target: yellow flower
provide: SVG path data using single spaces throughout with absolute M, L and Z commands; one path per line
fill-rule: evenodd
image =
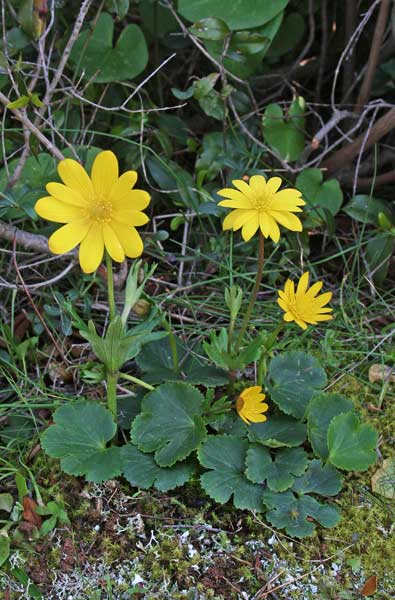
M 332 292 L 327 292 L 317 296 L 322 287 L 323 282 L 317 282 L 308 289 L 309 277 L 309 273 L 305 272 L 300 279 L 295 293 L 294 281 L 290 280 L 286 281 L 284 289 L 278 291 L 279 297 L 277 301 L 280 307 L 285 311 L 284 320 L 289 322 L 294 321 L 303 329 L 307 329 L 307 324 L 316 324 L 320 321 L 324 321 L 332 319 L 332 315 L 328 314 L 334 309 L 324 306 L 331 300 Z
M 224 230 L 232 229 L 235 231 L 242 228 L 242 236 L 245 241 L 250 240 L 259 228 L 265 238 L 270 237 L 274 242 L 278 242 L 280 235 L 279 223 L 292 231 L 302 231 L 302 224 L 298 217 L 292 213 L 303 212 L 301 208 L 305 203 L 301 196 L 301 192 L 295 189 L 286 189 L 278 191 L 283 181 L 278 177 L 273 177 L 266 181 L 262 175 L 253 175 L 247 184 L 244 180 L 233 180 L 233 185 L 238 189 L 227 188 L 217 191 L 218 195 L 223 196 L 227 200 L 220 201 L 218 205 L 234 209 L 225 218 L 223 225 Z
M 70 159 L 62 160 L 58 166 L 58 172 L 64 184 L 54 182 L 48 183 L 46 187 L 49 196 L 39 199 L 34 207 L 38 215 L 50 221 L 66 224 L 51 235 L 48 242 L 50 250 L 55 254 L 65 254 L 80 244 L 79 259 L 82 270 L 86 273 L 94 272 L 102 262 L 104 247 L 115 262 L 122 262 L 126 257 L 135 258 L 143 253 L 143 243 L 135 227 L 146 224 L 150 219 L 142 212 L 148 205 L 151 199 L 148 192 L 133 188 L 137 179 L 137 172 L 128 171 L 119 176 L 117 157 L 110 151 L 103 151 L 97 155 L 92 166 L 90 178 L 85 170 L 77 161 Z
M 262 392 L 262 386 L 252 386 L 243 390 L 236 400 L 236 410 L 243 421 L 248 424 L 251 422 L 263 422 L 267 420 L 266 416 L 262 414 L 268 410 L 268 405 L 264 402 L 265 396 Z

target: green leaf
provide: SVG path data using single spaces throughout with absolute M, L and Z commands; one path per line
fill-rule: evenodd
M 284 161 L 291 162 L 297 160 L 304 149 L 304 135 L 306 125 L 304 116 L 306 111 L 305 102 L 302 97 L 298 97 L 292 103 L 289 109 L 287 117 L 284 117 L 283 110 L 279 104 L 272 104 L 268 105 L 262 118 L 262 126 L 264 138 L 268 145 L 276 151 Z
M 288 491 L 281 493 L 276 493 L 268 490 L 264 492 L 263 501 L 270 509 L 266 514 L 267 520 L 274 526 L 280 528 L 284 528 L 290 536 L 301 538 L 313 534 L 316 525 L 307 518 L 312 518 L 325 527 L 333 527 L 339 522 L 340 516 L 338 510 L 334 507 L 320 503 L 310 496 L 303 496 L 296 498 L 292 492 Z
M 259 358 L 266 335 L 264 331 L 259 334 L 241 350 L 237 356 L 228 352 L 228 333 L 225 328 L 221 328 L 218 332 L 214 330 L 210 334 L 208 342 L 204 342 L 203 347 L 208 357 L 219 367 L 232 370 L 242 369 Z
M 155 389 L 144 397 L 142 403 L 142 412 L 134 420 L 131 432 L 132 442 L 138 446 L 143 452 L 155 452 L 155 462 L 162 467 L 169 467 L 188 456 L 199 446 L 206 436 L 206 429 L 202 415 L 204 398 L 198 390 L 190 385 L 181 383 L 167 383 Z
M 306 438 L 306 425 L 298 420 L 282 414 L 276 415 L 269 415 L 267 421 L 260 423 L 252 423 L 249 427 L 249 438 L 251 442 L 258 442 L 262 444 L 273 448 L 286 446 L 287 447 L 294 447 L 298 446 L 304 442 Z
M 370 271 L 373 272 L 373 279 L 375 283 L 381 285 L 384 281 L 387 275 L 389 267 L 389 260 L 393 253 L 395 248 L 395 236 L 390 233 L 384 233 L 375 236 L 370 239 L 366 247 L 366 258 Z
M 360 194 L 353 197 L 343 209 L 343 210 L 347 215 L 356 220 L 365 224 L 370 224 L 376 226 L 378 225 L 378 214 L 382 212 L 391 220 L 392 216 L 389 204 L 383 200 L 367 195 Z
M 89 341 L 94 353 L 110 373 L 116 373 L 122 366 L 126 362 L 138 354 L 143 344 L 168 336 L 166 332 L 152 332 L 152 330 L 159 322 L 159 320 L 154 314 L 145 321 L 128 331 L 125 331 L 121 317 L 118 315 L 112 320 L 108 327 L 104 337 L 100 337 L 96 332 L 95 324 L 89 320 L 88 329 L 80 329 L 80 335 Z
M 97 483 L 110 479 L 120 474 L 120 462 L 119 447 L 106 447 L 108 442 L 113 438 L 116 432 L 116 426 L 109 411 L 98 403 L 82 401 L 77 403 L 63 406 L 56 410 L 53 416 L 55 424 L 48 427 L 41 437 L 42 447 L 49 456 L 60 459 L 62 469 L 68 474 L 77 476 L 85 475 L 87 480 Z
M 375 450 L 378 442 L 378 435 L 375 429 L 371 425 L 361 422 L 357 415 L 353 412 L 349 412 L 334 417 L 329 425 L 327 437 L 329 452 L 329 461 L 338 468 L 355 471 L 361 471 L 365 470 L 376 461 L 377 458 Z
M 4 564 L 9 557 L 10 553 L 10 540 L 8 535 L 6 531 L 2 530 L 4 531 L 0 531 L 0 567 Z
M 394 456 L 384 460 L 381 467 L 376 471 L 372 477 L 372 491 L 386 498 L 393 500 L 395 500 L 395 460 Z
M 263 483 L 266 481 L 269 488 L 274 491 L 281 492 L 286 490 L 291 487 L 295 480 L 295 477 L 302 475 L 306 468 L 308 461 L 307 456 L 302 448 L 286 448 L 278 451 L 273 459 L 267 449 L 262 446 L 252 446 L 248 449 L 246 463 L 247 467 L 246 474 L 249 479 L 255 483 Z
M 334 217 L 341 208 L 343 200 L 343 194 L 339 182 L 335 179 L 331 179 L 327 181 L 323 182 L 323 174 L 320 169 L 310 168 L 302 171 L 298 176 L 296 180 L 295 187 L 302 192 L 303 198 L 308 205 L 303 209 L 307 212 L 311 224 L 316 224 L 322 221 L 327 222 L 326 210 Z
M 292 489 L 299 494 L 312 493 L 327 496 L 334 496 L 340 492 L 342 485 L 342 478 L 340 473 L 332 466 L 327 464 L 323 464 L 321 460 L 315 459 L 309 462 L 307 471 L 302 476 L 295 479 Z
M 327 442 L 327 432 L 331 421 L 334 416 L 352 411 L 355 408 L 353 402 L 340 394 L 334 393 L 322 393 L 314 395 L 307 408 L 308 428 L 308 437 L 315 454 L 323 459 L 327 460 L 329 452 Z
M 119 19 L 123 19 L 127 14 L 129 10 L 130 0 L 106 0 L 105 6 L 109 11 L 114 13 L 118 15 Z
M 223 41 L 214 41 L 206 40 L 205 45 L 208 52 L 228 70 L 241 78 L 247 78 L 261 68 L 262 61 L 269 47 L 271 42 L 278 31 L 282 21 L 283 14 L 280 10 L 278 14 L 265 24 L 253 29 L 252 33 L 257 34 L 261 36 L 260 41 L 262 45 L 262 49 L 254 54 L 248 54 L 237 49 L 232 40 L 233 36 L 231 38 L 225 55 L 223 54 L 224 50 L 224 45 Z M 234 93 L 233 98 L 236 103 L 238 94 Z M 247 107 L 243 112 L 249 112 Z M 229 149 L 231 152 L 231 144 L 229 144 Z
M 234 0 L 232 3 L 227 0 L 179 0 L 178 5 L 178 12 L 185 18 L 192 22 L 194 22 L 211 17 L 223 20 L 227 24 L 229 28 L 235 30 L 255 28 L 266 23 L 272 19 L 285 8 L 289 0 L 266 0 L 262 3 L 255 0 Z
M 307 405 L 315 393 L 320 390 L 326 385 L 327 379 L 325 372 L 318 361 L 312 356 L 304 352 L 293 351 L 282 354 L 273 358 L 270 364 L 268 374 L 268 390 L 272 399 L 281 409 L 284 412 L 298 418 L 303 418 L 305 414 Z
M 157 465 L 152 454 L 143 453 L 135 446 L 128 444 L 121 448 L 122 470 L 123 474 L 130 484 L 137 487 L 147 489 L 154 486 L 160 491 L 165 492 L 176 487 L 183 485 L 191 476 L 195 468 L 194 462 L 190 461 L 179 462 L 169 468 L 162 468 Z
M 217 41 L 219 40 L 223 40 L 230 32 L 229 28 L 223 20 L 211 17 L 199 20 L 192 26 L 189 29 L 190 32 L 201 39 Z
M 29 96 L 24 95 L 22 96 L 16 100 L 6 105 L 7 109 L 12 110 L 23 108 L 24 108 L 29 104 L 30 100 Z
M 279 31 L 271 44 L 267 54 L 268 57 L 276 57 L 281 56 L 289 51 L 294 50 L 302 39 L 305 31 L 305 19 L 300 13 L 292 12 L 286 16 L 281 26 Z
M 144 35 L 139 27 L 133 23 L 128 25 L 122 30 L 114 49 L 113 44 L 114 23 L 112 17 L 107 13 L 101 13 L 92 31 L 88 30 L 82 32 L 79 36 L 70 55 L 70 59 L 76 66 L 76 72 L 83 73 L 86 80 L 94 77 L 95 83 L 107 83 L 115 81 L 123 81 L 132 79 L 144 71 L 148 61 L 148 52 Z
M 147 344 L 136 358 L 137 364 L 144 373 L 145 380 L 150 383 L 159 383 L 167 381 L 184 381 L 191 384 L 202 385 L 209 387 L 213 387 L 219 385 L 224 385 L 228 380 L 227 374 L 222 370 L 208 365 L 197 357 L 199 347 L 193 352 L 185 347 L 177 337 L 176 342 L 180 366 L 179 373 L 174 370 L 169 340 L 170 339 L 166 338 L 159 341 L 151 342 Z
M 238 31 L 233 34 L 231 40 L 231 49 L 238 54 L 254 55 L 260 52 L 264 49 L 269 45 L 270 39 L 264 36 L 259 33 L 252 31 Z
M 0 511 L 4 511 L 10 513 L 12 509 L 14 502 L 14 500 L 11 494 L 7 493 L 0 493 Z
M 198 452 L 198 458 L 202 466 L 212 470 L 202 474 L 200 479 L 202 486 L 209 496 L 219 503 L 226 503 L 233 494 L 233 502 L 236 508 L 262 511 L 262 502 L 263 486 L 253 484 L 245 477 L 245 464 L 246 456 L 249 445 L 248 441 L 232 435 L 217 435 L 208 437 L 207 441 L 202 445 Z

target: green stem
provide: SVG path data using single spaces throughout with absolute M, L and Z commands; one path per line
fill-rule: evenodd
M 269 336 L 267 340 L 262 349 L 258 364 L 257 373 L 257 385 L 262 386 L 264 378 L 267 372 L 267 362 L 266 360 L 277 339 L 279 334 L 284 327 L 284 322 L 280 322 L 277 326 Z
M 130 375 L 126 373 L 119 373 L 120 377 L 138 385 L 147 389 L 151 391 L 155 390 L 155 387 L 151 385 L 136 377 Z
M 112 264 L 112 260 L 108 252 L 105 252 L 106 263 L 107 275 L 108 297 L 109 307 L 109 316 L 111 322 L 116 314 L 115 298 L 114 293 L 113 270 Z
M 235 322 L 234 320 L 231 320 L 229 324 L 228 335 L 227 353 L 228 352 L 230 354 L 232 350 L 232 345 L 233 337 Z
M 237 354 L 241 344 L 242 344 L 245 332 L 249 323 L 250 319 L 259 289 L 263 274 L 264 252 L 264 238 L 261 231 L 259 231 L 259 248 L 256 279 L 253 290 L 252 290 L 249 303 L 242 323 L 235 349 L 235 354 Z
M 117 423 L 117 399 L 116 390 L 118 378 L 118 373 L 107 373 L 107 379 L 106 377 L 107 385 L 107 404 L 108 408 L 113 416 L 115 423 Z
M 163 317 L 163 325 L 166 330 L 169 334 L 169 341 L 171 352 L 174 371 L 177 373 L 179 370 L 179 362 L 177 346 L 176 342 L 176 338 L 174 334 L 170 324 L 164 315 Z

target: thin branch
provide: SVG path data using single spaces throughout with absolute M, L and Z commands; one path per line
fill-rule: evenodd
M 342 168 L 354 158 L 358 155 L 363 144 L 366 151 L 369 148 L 395 127 L 395 108 L 392 108 L 375 123 L 366 140 L 366 131 L 354 141 L 339 150 L 322 164 L 321 167 L 326 169 L 331 172 L 334 172 Z
M 356 112 L 360 112 L 369 99 L 374 75 L 379 61 L 381 46 L 388 18 L 391 0 L 381 0 L 381 3 L 374 33 L 370 48 L 370 52 L 367 67 L 362 85 L 356 102 L 355 109 Z

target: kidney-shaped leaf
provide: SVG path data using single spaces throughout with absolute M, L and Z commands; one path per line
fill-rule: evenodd
M 112 17 L 106 13 L 101 13 L 92 31 L 83 31 L 79 36 L 70 55 L 71 61 L 78 66 L 79 71 L 84 71 L 85 78 L 89 79 L 93 77 L 96 83 L 105 83 L 132 79 L 141 73 L 146 67 L 148 60 L 148 52 L 144 34 L 136 24 L 129 24 L 122 31 L 114 48 L 113 43 L 114 24 Z
M 316 391 L 321 390 L 325 385 L 327 381 L 325 372 L 318 361 L 312 356 L 304 352 L 290 351 L 273 358 L 269 367 L 268 380 L 268 388 L 272 400 L 286 413 L 298 418 L 304 418 L 307 405 Z
M 307 471 L 302 476 L 295 479 L 292 489 L 299 494 L 302 493 L 313 493 L 325 496 L 334 496 L 340 491 L 342 484 L 342 478 L 339 472 L 332 466 L 327 464 L 323 464 L 320 460 L 316 459 L 309 462 Z
M 223 503 L 227 502 L 233 494 L 233 501 L 236 508 L 262 511 L 262 495 L 264 488 L 249 481 L 245 475 L 245 465 L 246 455 L 249 445 L 248 441 L 235 436 L 223 434 L 223 435 L 210 436 L 198 451 L 198 457 L 201 465 L 211 470 L 201 475 L 201 482 L 202 486 L 209 496 L 218 502 Z
M 302 192 L 303 198 L 307 204 L 304 210 L 308 211 L 310 219 L 315 223 L 322 221 L 326 221 L 326 217 L 325 210 L 335 216 L 340 209 L 343 201 L 343 194 L 339 182 L 335 179 L 331 179 L 323 182 L 323 174 L 321 170 L 316 168 L 309 168 L 301 172 L 296 179 L 296 188 Z
M 162 467 L 169 467 L 188 456 L 199 446 L 206 436 L 206 430 L 204 421 L 202 417 L 204 398 L 198 390 L 189 384 L 177 383 L 167 383 L 157 388 L 145 396 L 142 402 L 141 414 L 136 417 L 133 423 L 131 434 L 132 440 L 143 452 L 155 452 L 155 462 Z
M 307 412 L 308 422 L 308 436 L 312 447 L 315 454 L 323 459 L 327 459 L 329 453 L 327 442 L 327 433 L 330 422 L 336 416 L 340 414 L 352 411 L 354 406 L 351 400 L 340 394 L 334 393 L 321 393 L 315 395 L 311 400 L 308 406 Z
M 159 490 L 165 492 L 176 487 L 184 484 L 190 477 L 194 470 L 194 463 L 188 460 L 176 464 L 169 468 L 164 468 L 160 467 L 156 464 L 152 454 L 143 453 L 135 446 L 130 443 L 122 447 L 121 451 L 122 471 L 126 479 L 134 486 L 147 489 L 153 486 Z
M 110 412 L 102 406 L 94 402 L 85 401 L 63 406 L 56 410 L 53 416 L 55 424 L 47 428 L 41 438 L 42 447 L 49 456 L 60 459 L 62 469 L 68 474 L 78 476 L 85 475 L 87 480 L 97 483 L 111 478 L 120 474 L 120 456 L 118 447 L 107 448 L 107 443 L 115 436 L 116 426 Z
M 371 425 L 361 422 L 357 415 L 352 412 L 341 414 L 333 418 L 329 426 L 327 437 L 329 452 L 329 461 L 338 468 L 355 471 L 362 471 L 366 469 L 376 461 L 376 454 L 375 450 L 378 440 L 378 434 Z
M 340 514 L 335 507 L 320 503 L 313 498 L 307 495 L 303 495 L 298 498 L 289 490 L 281 493 L 276 493 L 268 490 L 264 492 L 263 502 L 271 509 L 266 513 L 266 517 L 269 522 L 276 527 L 280 528 L 284 528 L 289 535 L 300 538 L 308 536 L 314 532 L 315 526 L 313 519 L 325 527 L 334 527 L 338 522 L 340 518 Z
M 284 117 L 283 111 L 280 105 L 275 103 L 268 105 L 262 119 L 262 126 L 264 138 L 268 145 L 272 147 L 285 161 L 290 162 L 297 160 L 304 148 L 305 112 L 305 102 L 302 97 L 298 97 L 292 103 L 289 110 L 287 118 Z
M 246 463 L 247 467 L 246 474 L 249 479 L 255 483 L 263 483 L 266 481 L 269 488 L 274 491 L 279 492 L 285 491 L 292 486 L 296 476 L 302 475 L 306 468 L 308 461 L 307 456 L 302 448 L 287 448 L 279 450 L 273 460 L 269 451 L 263 446 L 256 445 L 249 448 L 247 454 Z
M 268 22 L 285 8 L 290 0 L 267 0 L 259 2 L 256 0 L 234 0 L 230 2 L 227 0 L 179 0 L 178 5 L 178 10 L 183 17 L 193 22 L 210 17 L 224 20 L 230 29 L 237 30 L 254 28 Z
M 252 423 L 248 429 L 250 442 L 258 442 L 266 446 L 273 447 L 293 447 L 298 446 L 304 442 L 306 438 L 306 425 L 292 417 L 283 414 L 271 415 L 269 419 L 262 423 Z

